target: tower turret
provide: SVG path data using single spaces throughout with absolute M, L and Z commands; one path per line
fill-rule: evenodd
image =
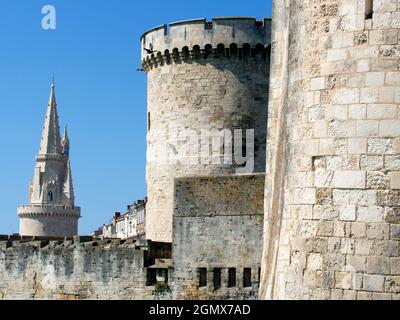
M 173 184 L 174 179 L 179 176 L 261 172 L 265 171 L 265 149 L 268 85 L 268 71 L 270 35 L 270 19 L 257 22 L 255 18 L 239 17 L 215 18 L 211 21 L 199 19 L 176 22 L 151 29 L 142 36 L 142 67 L 147 74 L 148 82 L 147 182 L 148 190 L 148 199 L 146 219 L 146 238 L 156 241 L 172 242 Z
M 80 208 L 75 206 L 74 201 L 74 196 L 72 179 L 69 156 L 69 140 L 66 128 L 63 140 L 61 140 L 55 94 L 55 85 L 52 81 L 50 96 L 48 104 L 46 116 L 43 128 L 39 152 L 36 158 L 36 165 L 33 179 L 30 185 L 29 200 L 29 205 L 18 206 L 18 215 L 20 218 L 20 234 L 31 236 L 70 236 L 77 235 L 78 220 L 80 217 Z

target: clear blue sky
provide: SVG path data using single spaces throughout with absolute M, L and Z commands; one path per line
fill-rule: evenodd
M 253 16 L 259 19 L 271 16 L 271 0 L 234 1 L 230 0 L 207 0 L 199 1 L 177 0 L 172 1 L 94 0 L 1 0 L 0 5 L 0 219 L 0 234 L 8 234 L 19 231 L 19 224 L 16 212 L 17 205 L 28 203 L 28 183 L 33 178 L 34 159 L 38 150 L 50 87 L 51 74 L 55 73 L 56 91 L 61 127 L 68 124 L 71 143 L 71 158 L 77 205 L 81 205 L 83 217 L 80 221 L 79 234 L 88 234 L 102 224 L 108 222 L 115 211 L 123 211 L 127 204 L 146 196 L 145 172 L 146 150 L 146 75 L 135 71 L 140 63 L 140 36 L 146 30 L 164 23 L 193 18 L 211 18 L 215 16 Z M 44 31 L 41 27 L 42 7 L 47 4 L 54 5 L 57 11 L 57 29 Z

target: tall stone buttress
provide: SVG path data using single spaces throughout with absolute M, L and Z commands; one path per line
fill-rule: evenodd
M 273 0 L 272 47 L 267 148 L 268 152 L 267 163 L 265 241 L 260 298 L 268 299 L 400 299 L 400 41 L 400 1 L 389 0 Z
M 36 158 L 36 163 L 34 177 L 30 184 L 29 191 L 29 204 L 21 206 L 17 209 L 20 220 L 20 234 L 27 236 L 71 237 L 78 234 L 78 220 L 80 217 L 80 208 L 75 206 L 74 201 L 74 194 L 69 155 L 69 150 L 70 146 L 67 128 L 65 128 L 64 137 L 61 138 L 59 126 L 54 82 L 52 83 L 46 116 L 43 129 L 39 152 Z

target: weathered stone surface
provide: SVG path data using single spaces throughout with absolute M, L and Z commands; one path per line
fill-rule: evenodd
M 270 89 L 267 148 L 266 216 L 261 297 L 269 299 L 395 299 L 400 293 L 398 277 L 399 236 L 400 180 L 400 124 L 399 115 L 400 105 L 399 38 L 400 20 L 398 1 L 373 1 L 372 13 L 367 10 L 366 1 L 339 0 L 273 1 L 274 18 L 272 27 L 271 82 L 277 85 Z M 334 276 L 325 277 L 323 281 L 316 281 L 320 260 L 324 270 L 334 271 Z M 282 249 L 289 256 L 300 251 L 308 259 L 295 261 L 281 258 Z M 313 187 L 299 183 L 299 171 L 303 177 L 314 174 Z M 317 256 L 311 245 L 322 238 L 327 242 L 327 247 L 320 247 Z M 297 165 L 295 158 L 312 160 L 312 167 Z M 309 214 L 301 214 L 291 208 L 306 204 Z M 303 281 L 288 281 L 289 269 L 291 278 L 299 277 Z M 313 188 L 316 198 L 306 197 Z M 283 238 L 291 246 L 280 244 Z
M 257 25 L 254 18 L 215 18 L 210 26 L 202 19 L 180 22 L 169 25 L 169 30 L 164 26 L 151 30 L 142 36 L 142 63 L 147 74 L 148 84 L 147 179 L 148 199 L 146 218 L 146 234 L 149 240 L 172 242 L 173 181 L 176 177 L 233 173 L 243 166 L 236 161 L 226 164 L 220 156 L 213 158 L 216 163 L 211 163 L 210 152 L 210 143 L 201 133 L 212 134 L 212 130 L 227 130 L 233 135 L 235 130 L 254 129 L 254 171 L 251 167 L 247 172 L 265 172 L 266 142 L 266 127 L 269 74 L 269 67 L 270 20 L 266 19 Z M 149 49 L 151 45 L 159 54 L 147 54 L 144 48 Z
M 146 276 L 145 261 L 146 251 L 136 249 L 134 245 L 129 245 L 117 243 L 112 244 L 107 241 L 99 241 L 96 246 L 85 246 L 86 243 L 57 241 L 44 247 L 40 242 L 27 242 L 23 243 L 13 242 L 11 247 L 0 249 L 0 298 L 5 299 L 87 299 L 91 300 L 102 299 L 154 299 L 154 286 L 146 286 Z
M 182 299 L 205 299 L 210 298 L 233 299 L 254 299 L 258 297 L 261 255 L 259 248 L 262 244 L 263 224 L 263 199 L 265 179 L 264 173 L 255 175 L 227 175 L 208 177 L 179 178 L 175 180 L 175 205 L 174 216 L 173 259 L 175 298 Z M 221 268 L 222 275 L 221 288 L 213 288 L 214 268 Z M 199 276 L 197 272 L 197 268 L 206 268 L 208 283 L 203 287 L 199 287 Z M 236 284 L 228 287 L 228 268 L 235 268 Z M 251 272 L 250 283 L 244 286 L 244 268 L 250 268 Z M 281 258 L 289 259 L 288 250 L 281 250 Z M 318 257 L 311 257 L 314 268 L 318 268 Z

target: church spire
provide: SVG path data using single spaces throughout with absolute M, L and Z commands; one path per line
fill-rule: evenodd
M 55 89 L 54 80 L 52 80 L 47 112 L 45 122 L 43 128 L 42 136 L 39 154 L 62 154 L 62 147 L 59 126 L 57 108 L 56 100 L 55 95 Z

